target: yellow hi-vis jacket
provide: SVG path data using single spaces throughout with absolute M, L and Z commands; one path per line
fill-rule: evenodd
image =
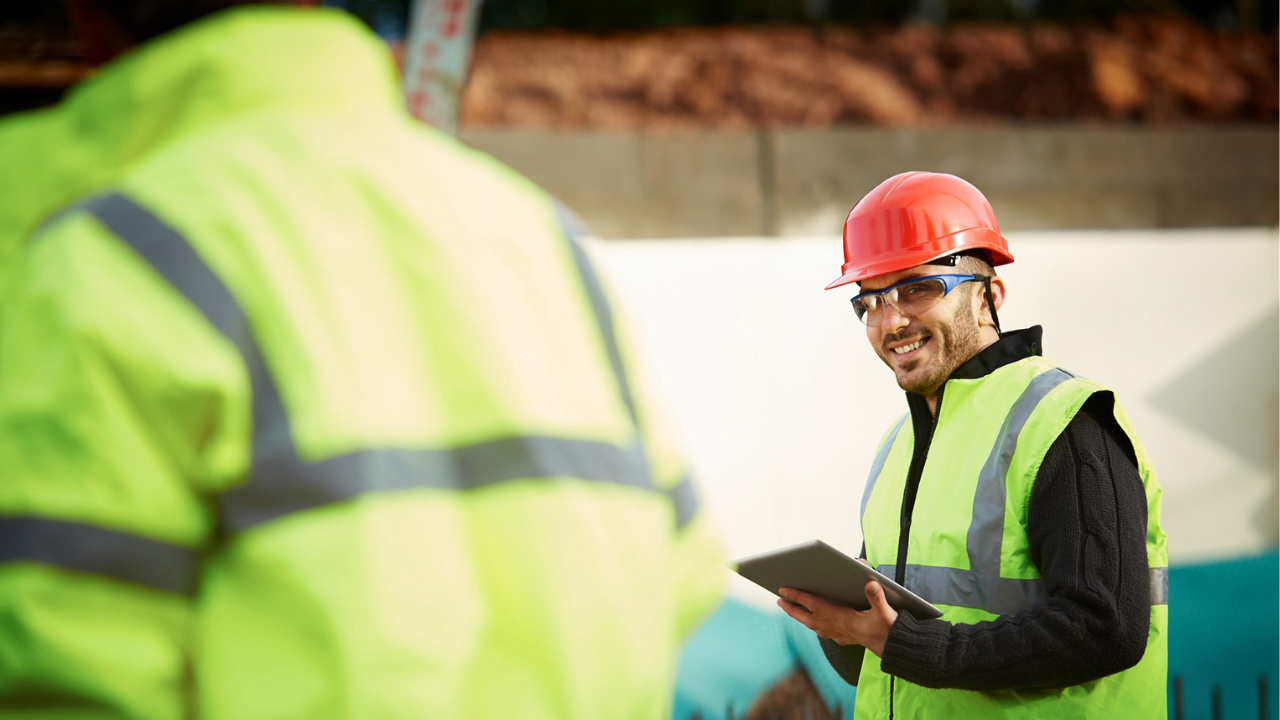
M 942 621 L 973 624 L 1026 611 L 1048 600 L 1048 591 L 1032 559 L 1026 528 L 1031 493 L 1040 466 L 1051 446 L 1092 395 L 1111 392 L 1106 387 L 1064 371 L 1042 357 L 1031 356 L 999 368 L 978 379 L 948 379 L 923 469 L 906 546 L 905 586 L 943 610 Z M 985 692 L 926 688 L 882 672 L 879 657 L 866 653 L 859 679 L 855 718 L 859 720 L 915 720 L 940 717 L 977 720 L 989 718 L 1166 718 L 1168 615 L 1167 537 L 1160 524 L 1162 492 L 1150 460 L 1118 401 L 1114 406 L 1115 418 L 1134 448 L 1148 503 L 1146 543 L 1151 606 L 1150 627 L 1143 657 L 1136 666 L 1098 680 L 1058 690 Z M 892 578 L 899 563 L 901 508 L 916 441 L 908 416 L 901 418 L 882 442 L 864 491 L 862 521 L 868 562 Z
M 152 41 L 105 68 L 27 130 L 62 149 L 33 200 L 49 206 L 4 210 L 10 218 L 42 216 L 0 310 L 0 716 L 163 719 L 656 718 L 668 715 L 676 651 L 691 627 L 718 603 L 725 575 L 721 550 L 642 382 L 606 295 L 554 201 L 503 166 L 413 122 L 401 108 L 390 55 L 360 24 L 337 11 L 248 6 L 223 12 Z M 79 197 L 60 211 L 56 197 Z

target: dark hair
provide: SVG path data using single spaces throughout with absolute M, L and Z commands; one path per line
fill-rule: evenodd
M 981 274 L 995 277 L 996 272 L 990 261 L 990 256 L 986 250 L 966 250 L 936 259 L 927 264 L 941 265 L 963 269 L 967 272 L 974 274 Z
M 288 0 L 89 0 L 112 18 L 122 33 L 135 43 L 141 43 L 208 15 L 234 6 L 275 2 L 288 2 Z
M 972 274 L 980 274 L 994 277 L 996 274 L 994 267 L 990 264 L 988 256 L 985 252 L 977 251 L 971 251 L 958 254 L 959 255 L 956 266 Z

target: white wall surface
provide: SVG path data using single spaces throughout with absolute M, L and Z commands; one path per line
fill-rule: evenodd
M 645 359 L 685 446 L 707 507 L 715 514 L 734 558 L 817 537 L 853 555 L 862 543 L 856 511 L 878 439 L 907 405 L 891 374 L 871 350 L 842 290 L 824 291 L 843 261 L 839 237 L 779 239 L 761 238 L 599 242 L 592 249 L 642 344 Z M 1045 353 L 1064 367 L 1114 387 L 1156 464 L 1164 490 L 1164 519 L 1174 563 L 1246 554 L 1277 543 L 1280 352 L 1280 246 L 1275 228 L 1149 231 L 1065 231 L 1013 234 L 1009 239 L 1017 263 L 998 269 L 1010 288 L 1000 322 L 1007 329 L 1043 324 Z M 735 595 L 770 606 L 772 597 L 742 580 L 733 586 Z

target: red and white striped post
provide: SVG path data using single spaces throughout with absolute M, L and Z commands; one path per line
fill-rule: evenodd
M 449 134 L 456 134 L 461 95 L 466 79 L 471 48 L 479 13 L 480 0 L 418 0 L 414 3 L 405 51 L 404 86 L 406 102 L 410 113 L 419 119 Z

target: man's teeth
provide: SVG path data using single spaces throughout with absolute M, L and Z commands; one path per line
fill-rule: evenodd
M 892 348 L 894 353 L 900 355 L 914 350 L 920 347 L 924 343 L 924 338 L 911 344 L 902 347 Z

